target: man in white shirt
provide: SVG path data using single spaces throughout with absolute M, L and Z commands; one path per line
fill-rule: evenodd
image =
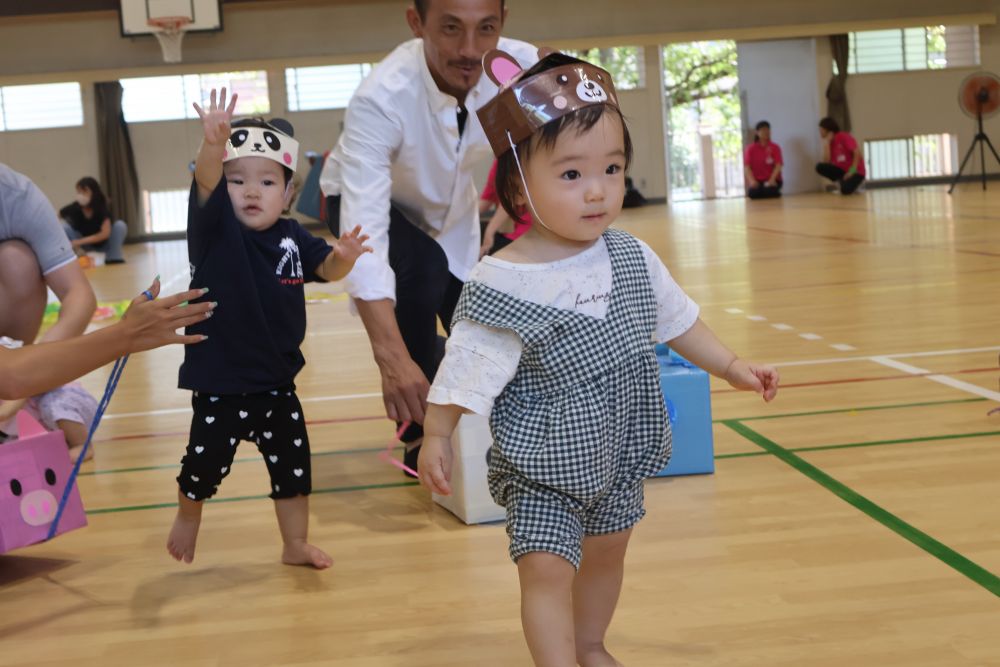
M 482 55 L 494 48 L 504 49 L 527 67 L 537 61 L 537 49 L 523 42 L 499 38 L 507 12 L 504 0 L 416 0 L 405 15 L 416 39 L 403 43 L 379 63 L 355 93 L 347 109 L 343 134 L 325 163 L 320 184 L 329 201 L 331 231 L 361 226 L 375 252 L 360 259 L 347 279 L 347 288 L 366 327 L 381 375 L 386 413 L 392 420 L 416 422 L 402 437 L 407 446 L 406 462 L 415 468 L 428 390 L 443 352 L 437 333 L 438 318 L 447 331 L 463 283 L 478 260 L 480 233 L 474 165 L 493 156 L 475 112 L 496 94 L 497 88 L 482 72 Z

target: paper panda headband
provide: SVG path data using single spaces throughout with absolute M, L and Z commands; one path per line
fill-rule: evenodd
M 224 162 L 244 157 L 262 157 L 275 161 L 294 172 L 296 169 L 299 144 L 292 136 L 294 131 L 290 123 L 281 118 L 268 121 L 257 119 L 243 119 L 234 123 L 224 154 Z
M 526 77 L 520 65 L 511 55 L 499 50 L 493 50 L 484 55 L 483 68 L 488 77 L 501 88 L 500 93 L 476 112 L 497 158 L 510 149 L 512 145 L 521 142 L 547 123 L 587 106 L 602 104 L 619 105 L 612 77 L 607 71 L 589 63 L 558 52 L 549 53 L 539 61 L 539 65 L 546 64 L 551 68 Z

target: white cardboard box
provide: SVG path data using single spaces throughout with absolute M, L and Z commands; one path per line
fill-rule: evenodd
M 433 494 L 433 500 L 467 524 L 474 524 L 505 520 L 505 510 L 493 501 L 487 485 L 487 453 L 493 442 L 487 418 L 477 414 L 463 414 L 451 439 L 454 457 L 451 481 L 452 493 L 449 497 Z

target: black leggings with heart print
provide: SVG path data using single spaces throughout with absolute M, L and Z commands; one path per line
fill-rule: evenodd
M 281 389 L 255 394 L 231 395 L 214 395 L 194 391 L 192 399 L 193 414 L 189 441 L 177 481 L 182 494 L 193 500 L 201 501 L 213 496 L 222 480 L 229 474 L 238 444 L 245 439 L 254 442 L 264 458 L 270 478 L 271 498 L 276 499 L 307 495 L 311 492 L 310 450 L 303 411 L 292 385 Z

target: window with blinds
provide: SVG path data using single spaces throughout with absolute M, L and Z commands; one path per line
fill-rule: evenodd
M 289 111 L 305 111 L 346 108 L 355 91 L 372 69 L 372 65 L 367 63 L 355 64 L 286 68 L 285 73 L 288 107 Z
M 898 29 L 855 32 L 849 34 L 849 51 L 848 74 L 908 71 L 976 66 L 980 64 L 979 33 L 978 26 L 930 26 Z
M 950 175 L 957 170 L 957 136 L 949 134 L 935 134 L 866 141 L 864 145 L 864 154 L 869 180 L 889 180 L 932 177 Z
M 234 114 L 240 116 L 270 114 L 270 105 L 266 70 L 148 77 L 120 79 L 123 89 L 122 104 L 125 120 L 130 123 L 199 118 L 192 103 L 206 104 L 213 88 L 218 89 L 226 86 L 228 94 L 235 93 L 239 95 Z
M 0 131 L 8 131 L 63 127 L 77 127 L 83 125 L 83 112 L 81 88 L 78 82 L 8 86 L 0 87 Z
M 145 231 L 152 234 L 175 232 L 181 232 L 186 231 L 190 189 L 186 189 L 154 191 L 143 191 L 143 201 L 146 214 Z

